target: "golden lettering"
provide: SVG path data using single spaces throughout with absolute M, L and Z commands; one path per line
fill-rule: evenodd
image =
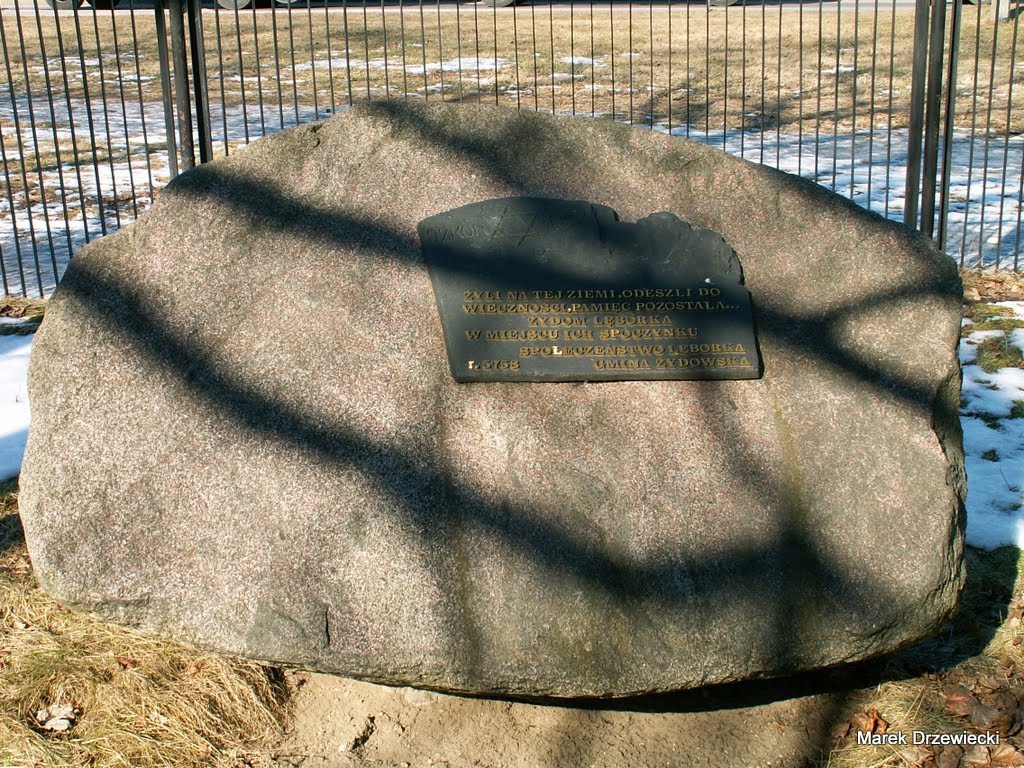
M 640 359 L 596 359 L 592 361 L 596 370 L 650 370 L 651 366 L 648 360 L 642 358 Z
M 720 301 L 703 301 L 635 302 L 635 310 L 639 312 L 646 311 L 664 312 L 669 311 L 681 311 L 685 312 L 696 311 L 721 312 L 738 310 L 738 305 L 728 305 Z
M 681 357 L 677 358 L 661 358 L 656 361 L 657 369 L 690 368 L 743 367 L 751 367 L 748 357 L 737 358 L 733 357 Z
M 604 340 L 620 339 L 624 340 L 639 339 L 675 339 L 696 338 L 698 334 L 698 328 L 641 328 L 625 329 L 614 328 L 602 330 L 598 337 Z
M 569 290 L 566 296 L 567 299 L 603 299 L 616 298 L 616 291 L 612 290 Z
M 507 330 L 498 330 L 486 331 L 483 338 L 488 341 L 508 341 L 557 340 L 559 337 L 559 330 L 555 329 L 536 330 L 536 329 L 511 329 Z

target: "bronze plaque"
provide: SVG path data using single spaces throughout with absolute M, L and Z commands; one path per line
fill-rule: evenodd
M 670 212 L 655 213 L 635 223 L 620 222 L 613 209 L 583 201 L 523 197 L 482 201 L 420 221 L 418 229 L 440 314 L 452 375 L 459 382 L 492 381 L 548 382 L 680 379 L 753 379 L 761 374 L 750 296 L 744 285 L 740 260 L 720 235 L 708 229 L 694 229 Z

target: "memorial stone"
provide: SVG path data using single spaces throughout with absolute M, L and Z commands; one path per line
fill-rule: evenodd
M 71 262 L 35 339 L 29 374 L 32 421 L 18 499 L 29 551 L 42 587 L 70 606 L 204 648 L 377 682 L 487 695 L 616 697 L 790 674 L 876 657 L 938 632 L 954 608 L 963 578 L 963 461 L 958 419 L 961 288 L 955 264 L 927 239 L 807 181 L 739 160 L 707 146 L 607 121 L 571 119 L 478 105 L 384 103 L 351 109 L 328 121 L 280 133 L 175 178 L 136 222 L 85 247 Z M 587 347 L 664 347 L 660 352 L 589 353 Z M 530 325 L 530 318 L 584 319 L 586 324 Z M 636 338 L 643 329 L 670 330 L 679 338 Z M 534 302 L 586 307 L 533 313 Z M 531 330 L 558 330 L 558 338 L 517 338 Z M 524 302 L 526 313 L 478 309 Z M 658 360 L 717 361 L 659 368 Z

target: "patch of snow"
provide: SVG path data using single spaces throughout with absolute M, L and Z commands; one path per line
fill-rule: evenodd
M 969 545 L 985 549 L 1009 545 L 1024 549 L 1024 519 L 1021 481 L 1024 476 L 1024 419 L 1008 419 L 1001 422 L 999 428 L 990 427 L 982 419 L 962 416 L 961 420 L 964 436 L 965 462 L 968 480 L 966 541 Z
M 1016 401 L 1024 401 L 1024 369 L 1016 368 L 1005 368 L 993 373 L 987 373 L 979 366 L 968 363 L 963 368 L 963 380 L 962 397 L 964 401 L 964 412 L 970 414 L 982 414 L 990 416 L 1004 418 L 1010 415 Z
M 27 388 L 27 371 L 33 336 L 9 335 L 0 335 L 0 480 L 6 480 L 19 473 L 27 439 L 30 416 Z
M 582 56 L 573 56 L 571 57 L 563 57 L 559 60 L 563 63 L 574 65 L 587 65 L 595 67 L 605 67 L 608 65 L 599 59 Z
M 408 64 L 404 67 L 406 72 L 412 74 L 424 74 L 437 71 L 450 72 L 456 72 L 461 71 L 465 74 L 471 74 L 479 70 L 488 70 L 501 69 L 509 66 L 509 60 L 502 58 L 490 58 L 458 57 L 444 62 L 432 62 L 425 64 Z M 393 60 L 388 66 L 395 66 Z M 375 62 L 371 62 L 371 66 L 376 66 Z M 379 65 L 383 68 L 383 60 Z

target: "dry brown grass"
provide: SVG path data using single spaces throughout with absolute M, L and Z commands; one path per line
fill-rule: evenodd
M 972 304 L 983 301 L 1017 301 L 1024 300 L 1024 274 L 1015 272 L 988 270 L 965 269 L 961 271 L 965 294 L 965 303 Z
M 887 732 L 922 732 L 931 734 L 971 732 L 984 733 L 967 718 L 959 717 L 947 708 L 947 694 L 953 685 L 963 685 L 989 701 L 1005 692 L 1015 696 L 1024 693 L 1024 635 L 1020 620 L 1020 600 L 1024 591 L 1024 562 L 1019 549 L 1008 547 L 990 552 L 967 550 L 968 580 L 956 618 L 941 635 L 894 656 L 885 663 L 884 682 L 874 688 L 853 692 L 847 704 L 847 717 L 874 709 L 888 724 Z M 858 746 L 852 730 L 821 763 L 829 768 L 910 768 L 917 765 L 934 767 L 935 763 L 914 762 L 924 756 L 901 746 Z M 1020 732 L 1016 731 L 1010 736 L 1003 735 L 1003 742 L 1017 751 L 1024 747 Z M 961 762 L 948 760 L 938 765 L 961 766 Z M 1020 764 L 994 762 L 996 766 Z
M 41 320 L 45 312 L 46 302 L 40 299 L 26 299 L 8 296 L 0 298 L 0 317 L 35 319 Z
M 248 754 L 258 752 L 279 737 L 286 712 L 287 687 L 280 673 L 253 663 L 193 650 L 136 633 L 66 609 L 40 591 L 34 581 L 17 514 L 17 500 L 12 482 L 4 488 L 0 517 L 0 764 L 27 766 L 182 766 L 233 766 L 246 764 Z M 34 715 L 50 705 L 72 704 L 79 714 L 74 726 L 66 735 L 43 732 Z

